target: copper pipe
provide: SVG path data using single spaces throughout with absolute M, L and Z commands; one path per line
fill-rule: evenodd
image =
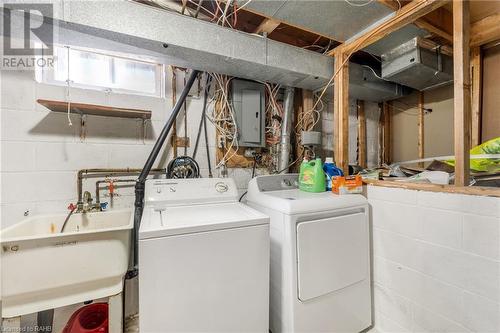
M 83 178 L 101 177 L 122 176 L 126 176 L 139 175 L 143 169 L 133 168 L 96 168 L 94 169 L 83 169 L 78 171 L 77 176 L 77 191 L 78 197 L 77 204 L 83 204 L 82 198 L 83 196 Z M 151 174 L 166 174 L 166 169 L 162 168 L 151 169 Z
M 137 181 L 134 179 L 118 179 L 114 180 L 100 180 L 96 182 L 96 192 L 95 190 L 96 205 L 100 204 L 100 185 L 104 183 L 108 183 L 110 182 L 114 184 L 115 183 L 134 183 Z

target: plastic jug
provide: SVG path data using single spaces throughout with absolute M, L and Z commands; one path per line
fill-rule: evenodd
M 323 165 L 323 169 L 326 175 L 326 190 L 331 192 L 332 188 L 332 177 L 340 176 L 344 176 L 343 171 L 337 167 L 333 161 L 333 158 L 330 157 L 325 159 L 325 164 Z
M 326 181 L 325 176 L 322 165 L 321 158 L 317 158 L 314 160 L 308 161 L 304 160 L 300 166 L 299 181 L 299 189 L 303 191 L 312 192 L 324 192 L 326 187 L 325 186 Z

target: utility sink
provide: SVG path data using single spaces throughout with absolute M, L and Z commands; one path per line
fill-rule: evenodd
M 0 231 L 1 255 L 1 308 L 3 319 L 114 295 L 122 292 L 124 276 L 128 268 L 130 239 L 133 222 L 131 210 L 116 210 L 116 211 L 73 214 L 67 222 L 64 232 L 60 232 L 67 214 L 35 216 Z

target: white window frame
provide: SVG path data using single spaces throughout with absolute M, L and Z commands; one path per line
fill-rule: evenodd
M 65 48 L 78 51 L 85 52 L 117 58 L 155 65 L 156 66 L 155 83 L 155 93 L 144 92 L 133 90 L 107 87 L 70 82 L 70 88 L 76 88 L 89 89 L 99 91 L 103 91 L 107 93 L 113 93 L 144 96 L 163 98 L 166 96 L 165 90 L 166 78 L 166 65 L 147 59 L 141 57 L 125 55 L 113 52 L 109 52 L 100 50 L 61 45 L 54 44 L 54 47 Z M 35 78 L 37 82 L 58 86 L 68 87 L 68 83 L 65 81 L 55 80 L 55 65 L 53 68 L 40 66 L 35 68 Z M 53 61 L 56 62 L 57 58 Z

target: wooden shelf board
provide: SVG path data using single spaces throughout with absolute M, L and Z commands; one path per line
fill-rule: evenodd
M 500 189 L 492 187 L 468 186 L 440 185 L 436 184 L 424 183 L 415 183 L 401 182 L 385 180 L 376 180 L 366 179 L 362 181 L 369 185 L 386 187 L 397 188 L 402 188 L 410 190 L 417 190 L 435 192 L 455 193 L 460 194 L 474 195 L 485 196 L 500 197 Z
M 125 118 L 147 119 L 151 119 L 151 111 L 138 109 L 123 108 L 108 106 L 70 102 L 70 112 L 73 113 L 83 115 L 90 115 Z M 67 112 L 69 102 L 39 99 L 38 98 L 37 102 L 54 112 Z

